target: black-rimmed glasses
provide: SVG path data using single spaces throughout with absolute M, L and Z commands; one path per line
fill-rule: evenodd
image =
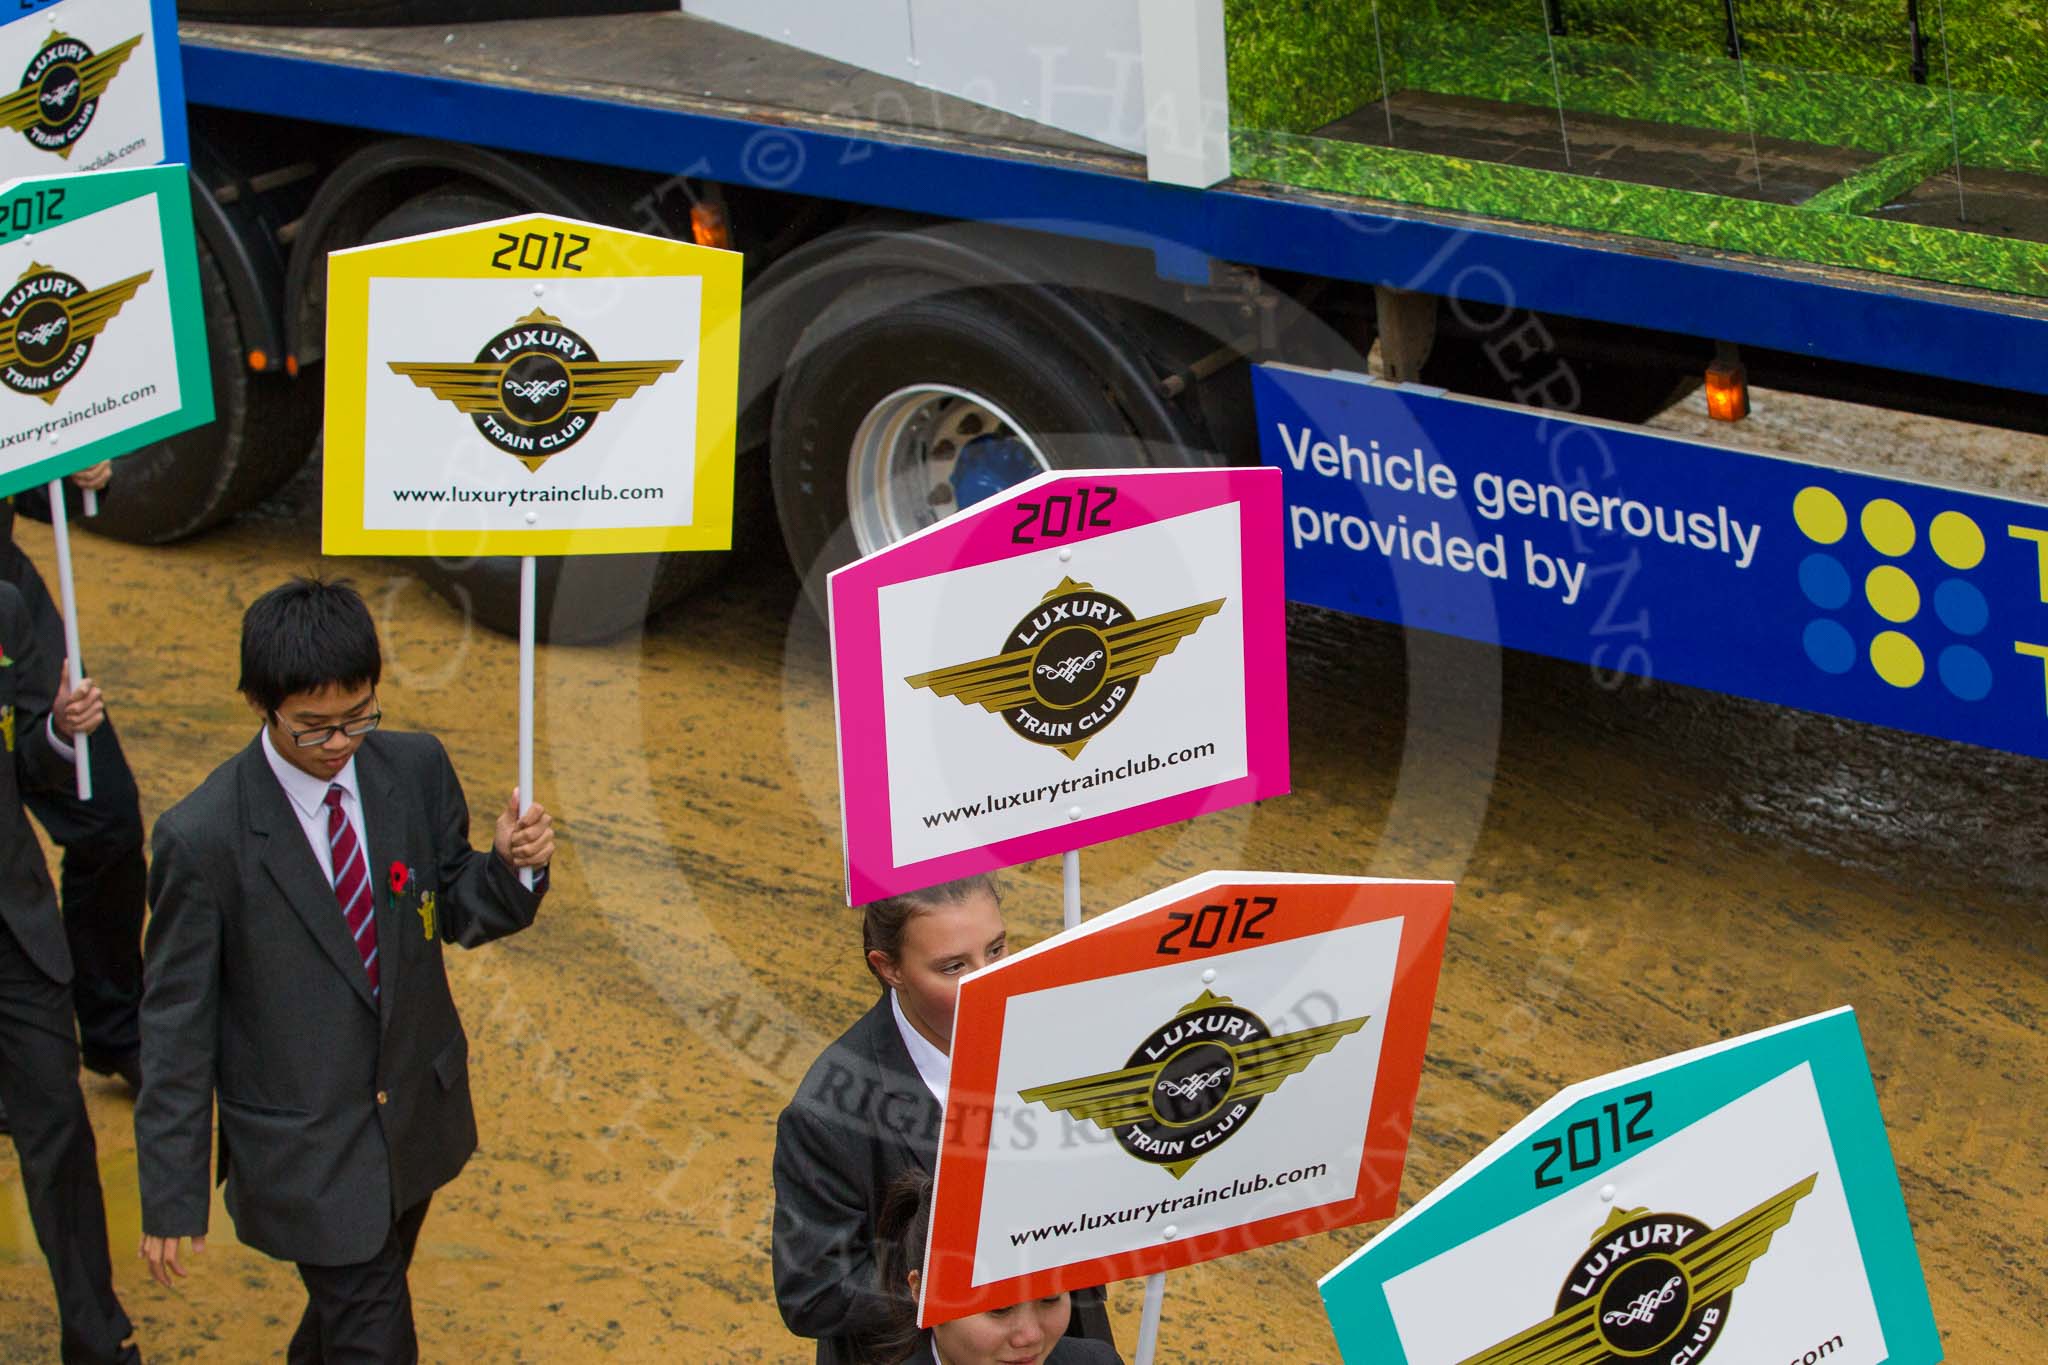
M 381 710 L 366 716 L 337 725 L 314 727 L 303 730 L 287 730 L 295 745 L 302 748 L 322 746 L 338 734 L 351 738 L 359 738 L 377 729 L 381 720 Z

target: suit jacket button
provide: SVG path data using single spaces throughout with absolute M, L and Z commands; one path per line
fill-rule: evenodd
M 379 1090 L 376 1095 L 376 1101 L 380 1106 L 388 1103 L 388 1093 L 383 1090 Z

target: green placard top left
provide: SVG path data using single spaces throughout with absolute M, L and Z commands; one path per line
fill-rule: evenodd
M 212 421 L 213 407 L 187 175 L 184 166 L 168 165 L 81 175 L 18 179 L 0 186 L 0 495 L 9 495 Z

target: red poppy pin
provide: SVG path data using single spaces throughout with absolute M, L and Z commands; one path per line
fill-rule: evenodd
M 412 880 L 412 870 L 401 862 L 394 861 L 390 867 L 388 877 L 389 889 L 393 895 L 403 895 Z

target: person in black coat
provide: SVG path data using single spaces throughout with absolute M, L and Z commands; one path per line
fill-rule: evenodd
M 873 1358 L 877 1365 L 1032 1365 L 1122 1365 L 1121 1358 L 1108 1341 L 1067 1336 L 1073 1313 L 1072 1294 L 1064 1292 L 918 1329 L 918 1302 L 930 1226 L 932 1179 L 918 1171 L 900 1178 L 887 1193 L 877 1227 L 882 1247 L 879 1264 L 880 1285 L 892 1309 L 892 1330 L 879 1342 Z
M 904 1173 L 935 1171 L 949 1064 L 954 1003 L 959 977 L 1003 956 L 1007 940 L 996 886 L 980 875 L 865 906 L 862 934 L 867 964 L 886 993 L 867 1013 L 818 1057 L 779 1118 L 773 1168 L 776 1202 L 772 1241 L 775 1292 L 785 1323 L 797 1336 L 817 1338 L 817 1365 L 872 1365 L 874 1342 L 892 1329 L 893 1310 L 877 1284 L 876 1226 L 886 1191 Z M 1108 1342 L 1110 1330 L 1102 1289 L 1078 1291 L 1071 1332 Z
M 24 794 L 28 811 L 62 850 L 59 904 L 74 968 L 72 991 L 84 1066 L 97 1074 L 122 1077 L 132 1092 L 139 1089 L 139 1012 L 142 984 L 141 940 L 145 902 L 144 834 L 137 786 L 111 720 L 96 731 L 88 748 L 94 797 L 80 801 L 73 781 Z M 0 503 L 0 580 L 13 584 L 23 597 L 51 688 L 64 651 L 62 616 L 36 566 L 14 541 L 15 509 L 40 520 L 49 517 L 47 494 L 39 488 Z M 106 489 L 110 467 L 104 462 L 69 477 L 74 488 Z
M 155 824 L 143 1007 L 144 1084 L 135 1112 L 144 1237 L 141 1251 L 161 1284 L 182 1273 L 180 1239 L 202 1250 L 214 1169 L 209 1154 L 216 1102 L 227 1207 L 243 1244 L 297 1265 L 309 1299 L 285 1358 L 290 1362 L 365 1361 L 402 1365 L 418 1358 L 407 1272 L 432 1194 L 459 1173 L 478 1143 L 468 1078 L 468 1043 L 447 984 L 443 943 L 473 947 L 527 927 L 535 916 L 546 881 L 524 888 L 517 869 L 545 867 L 554 848 L 550 818 L 538 804 L 520 815 L 516 791 L 498 817 L 491 851 L 472 849 L 466 796 L 443 748 L 431 735 L 380 731 L 376 695 L 382 657 L 368 609 L 347 585 L 295 580 L 258 598 L 243 617 L 241 690 L 263 722 L 257 738 Z
M 0 764 L 0 1101 L 9 1110 L 31 1221 L 51 1274 L 58 1300 L 62 1361 L 97 1364 L 140 1361 L 136 1348 L 125 1343 L 133 1328 L 113 1289 L 96 1147 L 78 1082 L 79 1055 L 73 1022 L 71 986 L 75 968 L 41 849 L 23 814 L 23 794 L 73 781 L 69 739 L 96 730 L 105 712 L 97 688 L 82 679 L 76 689 L 42 657 L 29 612 L 16 588 L 0 581 L 0 736 L 9 760 Z

